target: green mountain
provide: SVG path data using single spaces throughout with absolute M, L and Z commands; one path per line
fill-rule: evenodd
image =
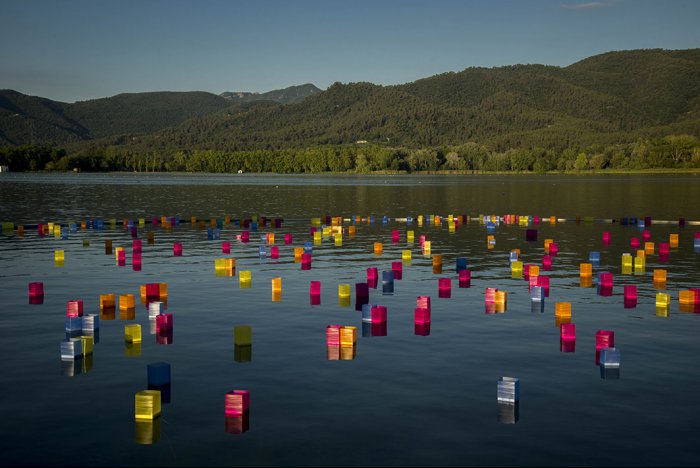
M 302 84 L 304 85 L 292 86 L 284 89 L 271 91 L 264 93 L 238 92 L 224 92 L 219 95 L 235 103 L 243 103 L 259 101 L 270 101 L 284 104 L 288 104 L 298 102 L 314 94 L 322 92 L 314 84 Z
M 353 144 L 359 141 L 390 146 L 415 148 L 476 143 L 495 151 L 539 147 L 556 151 L 598 144 L 607 145 L 632 142 L 642 138 L 681 134 L 700 136 L 700 49 L 680 50 L 651 49 L 614 52 L 594 56 L 565 67 L 538 65 L 517 65 L 492 68 L 468 68 L 460 72 L 449 72 L 397 86 L 380 86 L 369 83 L 335 84 L 321 92 L 311 84 L 261 94 L 225 93 L 221 96 L 205 93 L 151 93 L 129 94 L 71 104 L 61 103 L 8 91 L 0 91 L 0 145 L 35 143 L 62 145 L 70 151 L 102 147 L 116 147 L 136 153 L 155 152 L 168 155 L 183 150 L 265 150 Z

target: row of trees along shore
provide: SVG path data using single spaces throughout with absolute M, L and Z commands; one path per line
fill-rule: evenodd
M 167 152 L 136 152 L 117 146 L 87 148 L 73 152 L 45 146 L 0 147 L 0 163 L 15 172 L 34 171 L 92 171 L 173 172 L 177 171 L 223 173 L 249 172 L 294 173 L 366 173 L 378 171 L 436 171 L 527 172 L 543 173 L 555 171 L 568 172 L 612 169 L 625 170 L 700 168 L 700 139 L 690 135 L 670 135 L 661 138 L 643 139 L 630 143 L 607 145 L 594 145 L 582 148 L 568 148 L 560 152 L 541 148 L 517 148 L 499 152 L 491 150 L 488 146 L 476 143 L 420 149 L 361 144 L 356 145 L 319 146 L 299 149 L 237 151 L 205 150 L 187 150 Z

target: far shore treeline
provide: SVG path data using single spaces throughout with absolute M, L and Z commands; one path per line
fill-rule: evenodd
M 133 152 L 119 147 L 89 148 L 70 153 L 65 150 L 44 146 L 0 147 L 0 164 L 8 166 L 11 171 L 73 171 L 186 172 L 235 173 L 239 171 L 262 173 L 367 173 L 381 171 L 419 172 L 425 171 L 531 172 L 542 173 L 556 171 L 564 172 L 615 169 L 620 170 L 667 169 L 700 169 L 700 139 L 690 135 L 670 135 L 662 138 L 640 140 L 633 143 L 609 145 L 594 145 L 583 148 L 568 148 L 562 151 L 539 148 L 514 148 L 499 152 L 481 144 L 471 143 L 461 145 L 418 149 L 377 145 L 344 145 L 278 150 L 227 151 L 215 150 L 189 150 L 164 153 L 151 151 L 144 153 Z

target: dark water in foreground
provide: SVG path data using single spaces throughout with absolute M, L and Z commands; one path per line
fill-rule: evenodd
M 615 218 L 626 216 L 699 220 L 700 179 L 696 176 L 623 176 L 309 177 L 247 176 L 13 175 L 0 177 L 0 219 L 26 223 L 79 221 L 85 218 L 131 218 L 181 215 L 183 223 L 170 231 L 148 224 L 138 232 L 143 242 L 143 270 L 131 269 L 131 235 L 121 227 L 80 231 L 63 240 L 28 229 L 23 238 L 5 233 L 0 238 L 0 318 L 5 354 L 0 364 L 0 464 L 7 465 L 535 465 L 696 465 L 700 455 L 696 429 L 700 403 L 694 394 L 700 385 L 700 315 L 679 310 L 678 290 L 700 286 L 700 255 L 693 251 L 693 234 L 700 226 L 652 225 L 652 241 L 665 243 L 672 232 L 680 234 L 680 244 L 663 264 L 657 255 L 648 256 L 645 275 L 621 275 L 620 255 L 630 250 L 630 237 L 643 237 L 641 228 L 599 223 L 540 223 L 538 242 L 525 242 L 525 227 L 502 224 L 495 229 L 496 248 L 486 250 L 486 227 L 474 221 L 450 234 L 446 225 L 422 227 L 380 219 L 431 214 L 529 214 L 542 216 Z M 64 339 L 65 301 L 83 298 L 86 313 L 99 313 L 99 294 L 136 294 L 137 304 L 134 321 L 103 320 L 91 365 L 85 359 L 73 368 L 60 361 L 59 341 Z M 153 445 L 137 445 L 133 394 L 147 388 L 146 365 L 160 360 L 172 365 L 171 396 L 153 430 L 158 434 Z M 325 215 L 377 215 L 375 225 L 357 224 L 355 237 L 344 237 L 341 248 L 328 239 L 314 247 L 312 270 L 301 271 L 292 250 L 310 239 L 310 218 Z M 542 313 L 532 311 L 526 280 L 510 278 L 509 250 L 520 247 L 524 262 L 541 265 L 545 238 L 553 238 L 560 248 L 549 273 L 552 288 Z M 232 241 L 231 255 L 221 254 L 221 243 L 189 223 L 190 216 L 247 218 L 254 214 L 285 218 L 282 229 L 260 228 L 247 245 L 234 241 L 242 229 L 231 224 L 223 229 L 220 240 Z M 144 306 L 138 303 L 139 285 L 152 282 L 168 282 L 168 312 L 174 315 L 172 345 L 157 344 Z M 387 336 L 363 337 L 360 313 L 354 309 L 354 284 L 365 280 L 368 266 L 380 269 L 379 288 L 370 290 L 370 303 L 388 307 Z M 328 361 L 324 328 L 331 323 L 358 326 L 356 357 L 350 361 Z M 595 360 L 595 331 L 612 329 L 622 358 L 619 379 L 602 378 Z M 227 433 L 223 394 L 232 389 L 250 389 L 249 431 L 240 434 Z M 577 337 L 574 353 L 561 353 L 553 303 L 571 302 Z M 496 381 L 504 375 L 521 379 L 517 424 L 504 424 L 513 414 L 496 403 Z M 432 296 L 432 323 L 429 337 L 414 334 L 413 311 L 417 295 Z M 235 257 L 238 270 L 252 271 L 252 287 L 240 289 L 238 279 L 214 275 L 214 258 Z M 656 267 L 668 270 L 666 289 L 673 299 L 668 316 L 657 316 L 652 272 Z M 236 362 L 232 328 L 242 323 L 253 326 L 252 361 Z M 406 248 L 413 251 L 392 296 L 382 294 L 381 276 Z M 483 290 L 491 286 L 509 292 L 506 313 L 485 314 Z M 140 356 L 129 356 L 124 343 L 124 324 L 140 323 L 144 333 Z M 580 288 L 578 270 L 592 249 L 601 252 L 601 264 L 593 269 L 593 288 Z M 275 232 L 280 260 L 259 259 L 260 234 Z M 443 254 L 443 274 L 433 274 L 431 257 L 421 255 L 417 238 L 424 233 L 432 243 L 432 254 Z M 472 273 L 471 288 L 457 288 L 455 258 L 466 257 Z M 105 239 L 127 249 L 127 265 L 120 267 L 103 251 Z M 43 305 L 28 305 L 27 283 L 43 280 L 46 294 Z M 615 274 L 613 296 L 597 295 L 597 272 Z M 636 284 L 640 295 L 637 308 L 623 308 L 623 284 Z M 310 280 L 322 281 L 321 305 L 310 306 L 308 291 Z M 352 305 L 338 305 L 338 283 L 352 284 Z M 453 278 L 451 299 L 437 298 L 440 277 Z M 271 301 L 271 278 L 282 277 L 282 301 Z M 65 266 L 54 266 L 53 251 L 65 249 Z M 172 257 L 173 242 L 183 242 L 183 257 Z M 384 242 L 383 255 L 373 255 L 373 242 Z M 601 242 L 602 232 L 611 231 L 612 241 L 608 247 Z M 407 245 L 405 232 L 415 230 L 416 243 Z M 392 245 L 391 230 L 401 231 L 401 242 Z M 283 245 L 284 233 L 293 234 L 293 245 Z M 146 244 L 147 232 L 154 232 L 155 244 Z

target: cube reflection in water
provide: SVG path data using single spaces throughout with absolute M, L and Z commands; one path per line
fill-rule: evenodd
M 497 400 L 499 403 L 514 404 L 519 401 L 519 379 L 511 377 L 501 377 L 497 383 Z
M 244 363 L 252 361 L 252 345 L 239 345 L 235 344 L 234 347 L 234 360 L 239 363 Z
M 362 337 L 374 337 L 387 336 L 387 332 L 388 328 L 386 322 L 380 323 L 374 323 L 362 322 Z
M 471 271 L 469 270 L 461 270 L 458 275 L 459 275 L 458 282 L 459 280 L 459 288 L 468 288 L 470 287 L 471 277 Z
M 77 357 L 76 359 L 68 360 L 61 360 L 61 375 L 68 377 L 73 377 L 79 375 L 83 372 L 83 357 Z
M 516 424 L 519 420 L 519 402 L 517 401 L 513 404 L 499 402 L 497 403 L 498 411 L 498 422 L 504 424 Z
M 171 367 L 169 363 L 163 362 L 156 362 L 158 363 L 147 364 L 147 381 L 149 386 L 162 386 L 167 385 L 171 383 Z
M 141 445 L 151 445 L 157 443 L 160 438 L 160 417 L 153 420 L 141 420 L 139 419 L 135 420 L 135 443 Z
M 600 350 L 600 365 L 603 367 L 620 367 L 620 353 L 618 349 L 613 347 L 607 347 Z
M 240 435 L 250 430 L 249 412 L 245 412 L 242 416 L 226 416 L 225 421 L 225 429 L 226 433 Z

